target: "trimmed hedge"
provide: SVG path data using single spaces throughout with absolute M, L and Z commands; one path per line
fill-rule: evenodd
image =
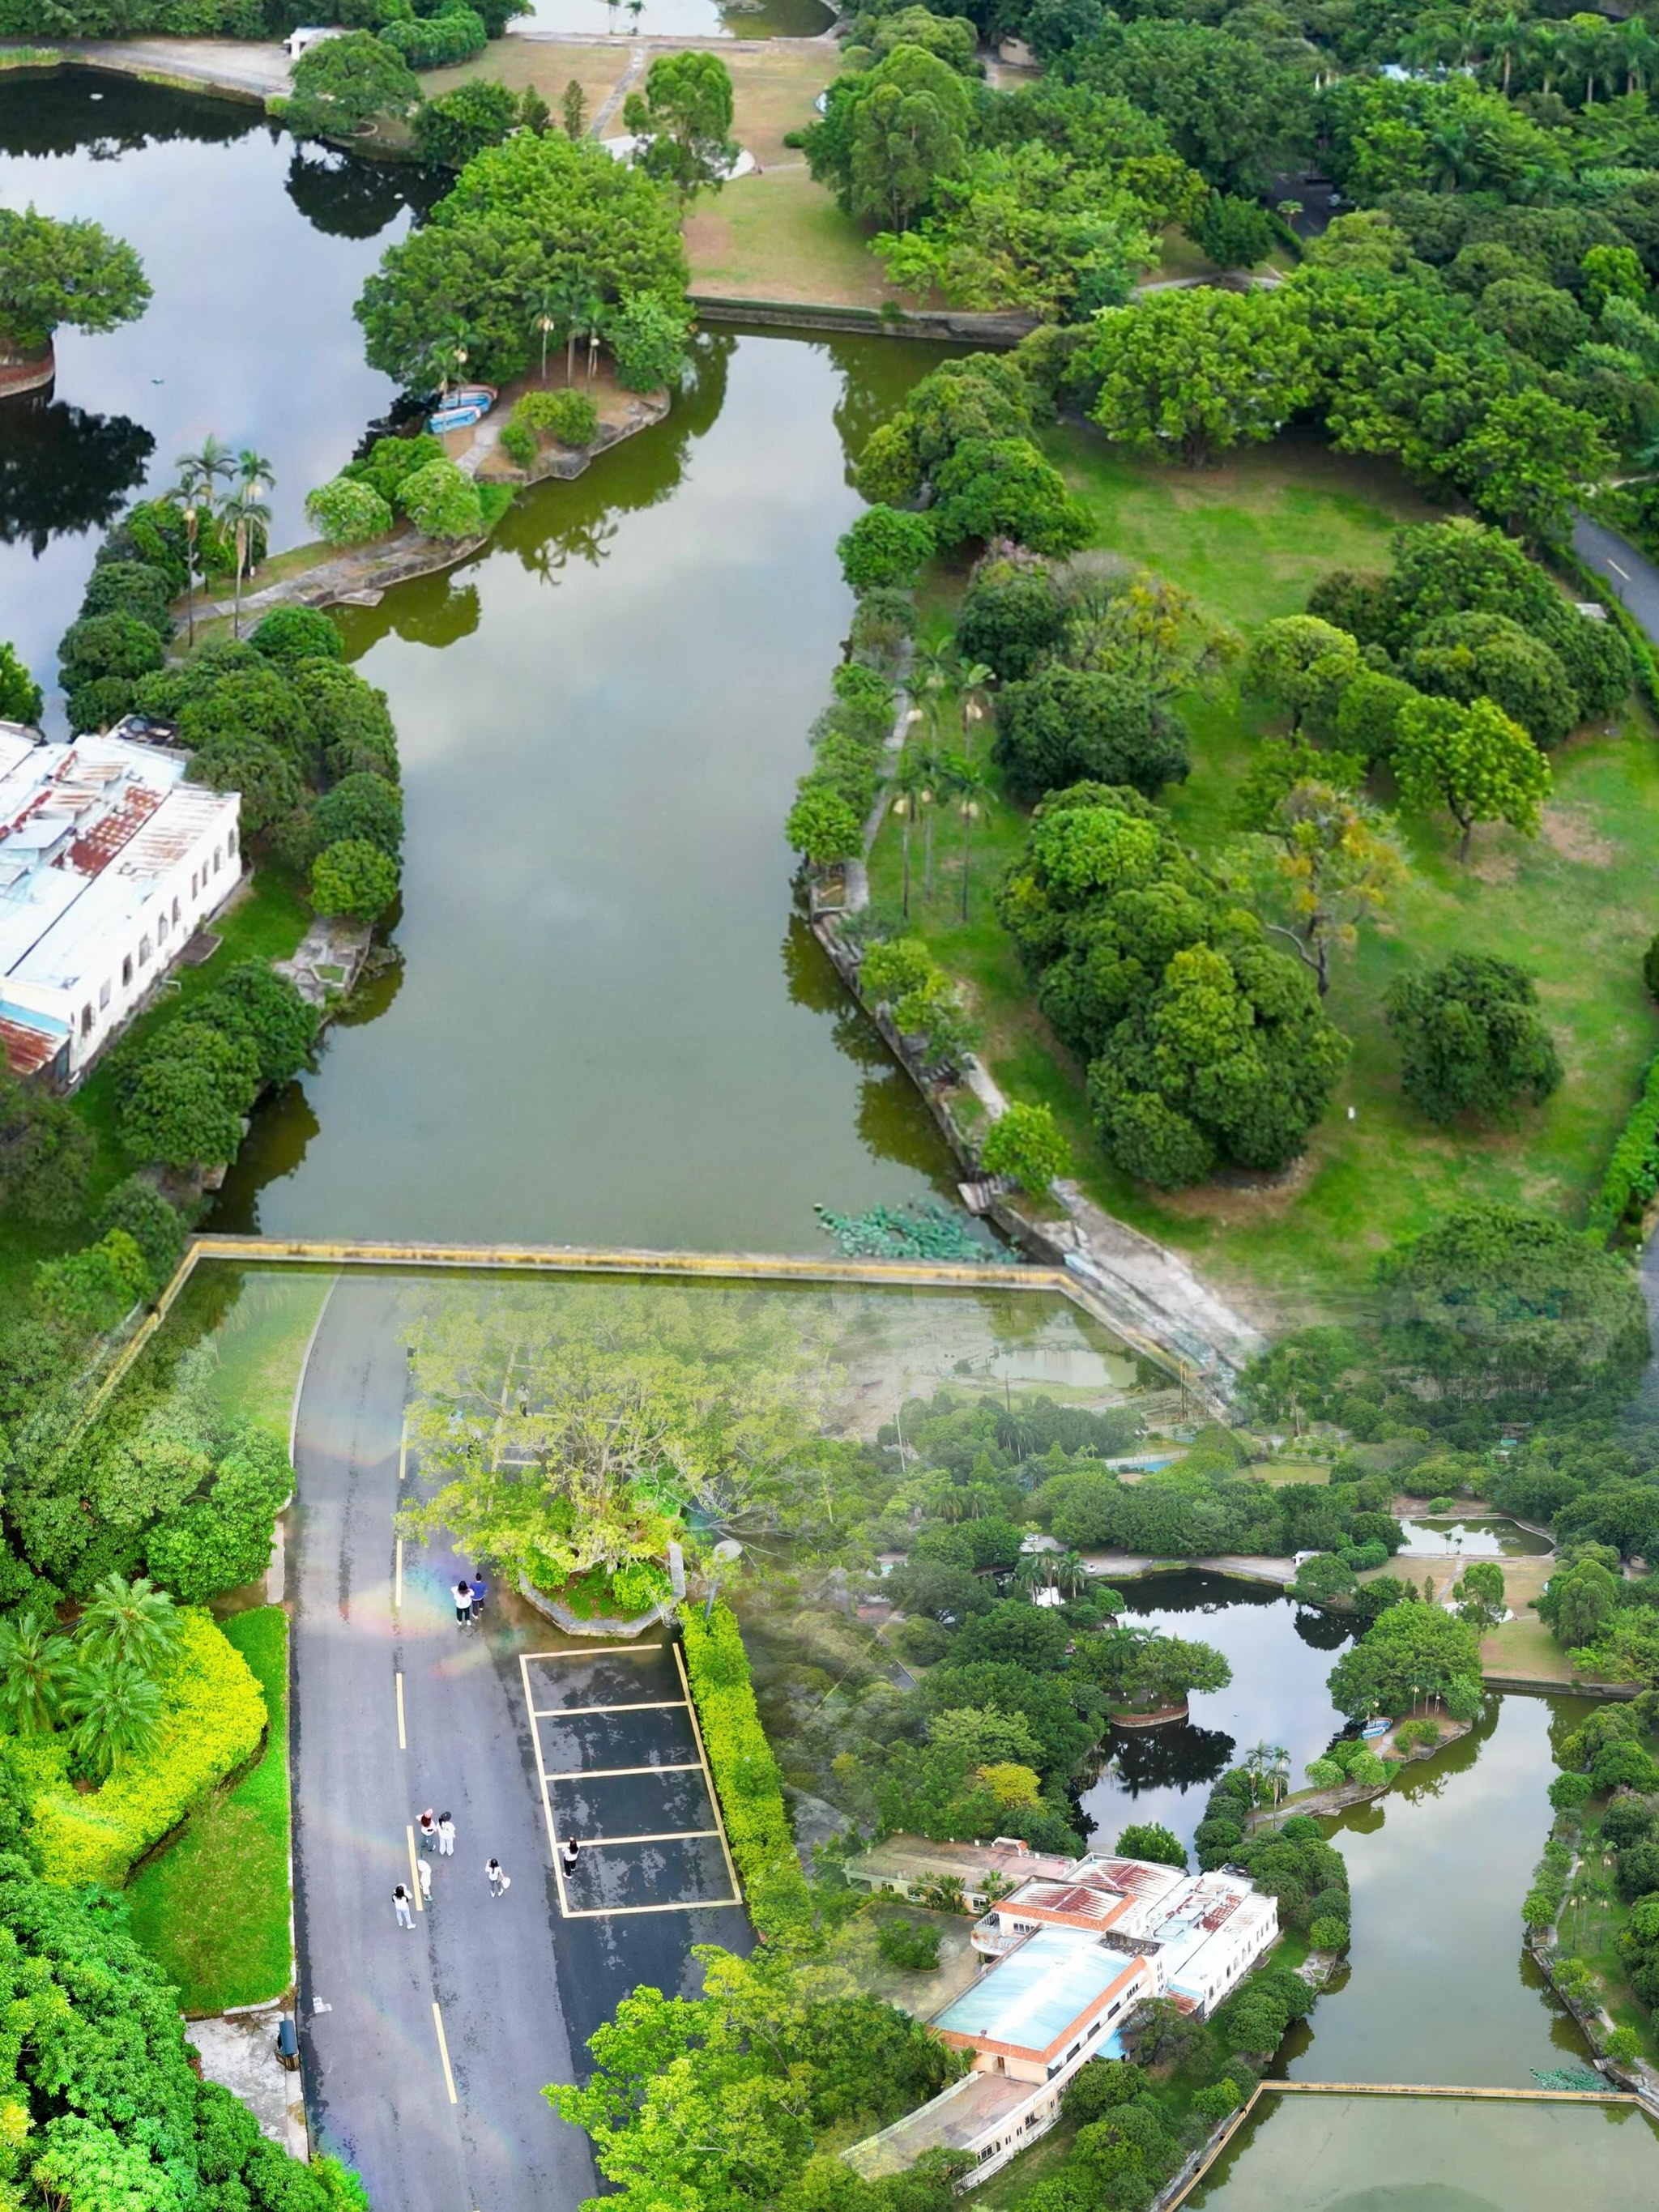
M 708 1761 L 719 1796 L 731 1850 L 747 1893 L 750 1917 L 763 1938 L 780 1937 L 810 1927 L 812 1909 L 783 1802 L 780 1772 L 758 1717 L 749 1665 L 736 1619 L 726 1605 L 718 1602 L 707 1626 L 700 1607 L 688 1602 L 680 1611 L 689 1678 Z
M 1659 1188 L 1659 1059 L 1658 1055 L 1649 1066 L 1641 1093 L 1614 1146 L 1599 1191 L 1591 1206 L 1588 1226 L 1603 1240 L 1630 1226 Z
M 143 1763 L 118 1771 L 95 1793 L 80 1796 L 63 1778 L 63 1739 L 48 1739 L 43 1747 L 55 1753 L 59 1780 L 42 1791 L 34 1806 L 34 1832 L 43 1877 L 58 1886 L 120 1887 L 134 1862 L 178 1825 L 198 1800 L 256 1753 L 267 1724 L 264 1699 L 247 1664 L 204 1611 L 185 1608 L 179 1613 L 182 1634 L 161 1683 L 164 1710 L 155 1742 Z

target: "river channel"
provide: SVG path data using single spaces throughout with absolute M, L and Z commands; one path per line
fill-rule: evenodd
M 669 421 L 605 456 L 576 484 L 549 483 L 523 501 L 483 556 L 343 617 L 349 653 L 389 696 L 402 741 L 408 830 L 403 914 L 390 935 L 398 962 L 356 1019 L 334 1030 L 317 1071 L 264 1109 L 222 1198 L 217 1225 L 301 1234 L 813 1250 L 823 1245 L 813 1203 L 848 1211 L 950 1193 L 952 1164 L 924 1109 L 794 913 L 782 823 L 850 614 L 834 543 L 858 508 L 848 457 L 937 353 L 884 338 L 833 342 L 706 333 Z M 265 452 L 277 476 L 276 542 L 299 537 L 303 492 L 337 467 L 389 392 L 364 367 L 350 304 L 385 245 L 405 224 L 420 177 L 303 155 L 246 110 L 80 74 L 0 84 L 0 196 L 106 222 L 139 247 L 156 296 L 132 331 L 62 344 L 56 394 L 0 417 L 13 488 L 0 501 L 0 627 L 49 681 L 56 640 L 76 611 L 100 528 L 141 480 L 165 487 L 176 454 L 210 430 Z M 83 528 L 52 532 L 64 483 L 82 491 Z M 113 441 L 125 459 L 93 483 L 94 461 Z

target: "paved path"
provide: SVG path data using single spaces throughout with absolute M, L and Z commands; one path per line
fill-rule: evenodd
M 586 2138 L 554 2118 L 539 2090 L 586 2068 L 585 2040 L 641 1982 L 679 1994 L 695 1987 L 694 1942 L 749 1948 L 747 1924 L 735 1909 L 565 1920 L 557 1909 L 518 1656 L 563 1641 L 526 1610 L 493 1599 L 488 1631 L 458 1632 L 446 1592 L 459 1564 L 446 1549 L 405 1546 L 401 1609 L 394 1607 L 394 1532 L 406 1361 L 399 1301 L 410 1294 L 394 1278 L 346 1275 L 333 1291 L 313 1350 L 301 1397 L 295 1454 L 298 1483 L 294 1656 L 296 1894 L 307 2100 L 319 2139 L 362 2171 L 372 2203 L 399 2212 L 568 2212 L 596 2188 Z M 455 1858 L 434 1862 L 434 1898 L 410 1935 L 395 1926 L 390 1890 L 409 1874 L 408 1826 L 424 1806 L 453 1810 L 459 1835 Z M 513 1877 L 507 1898 L 489 1899 L 482 1868 L 494 1852 Z M 439 2005 L 456 2090 L 451 2102 L 433 2015 Z M 402 1672 L 406 1750 L 398 1749 L 396 1678 Z
M 1610 584 L 1618 598 L 1656 647 L 1659 647 L 1659 569 L 1620 536 L 1581 514 L 1574 518 L 1572 546 L 1582 560 Z
M 64 60 L 137 76 L 160 73 L 236 95 L 265 97 L 285 94 L 290 90 L 291 64 L 281 44 L 220 40 L 157 38 L 131 41 L 53 42 Z

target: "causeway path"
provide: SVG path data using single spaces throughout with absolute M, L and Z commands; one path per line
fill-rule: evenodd
M 563 1918 L 558 1906 L 518 1656 L 566 1641 L 513 1601 L 492 1594 L 485 1629 L 458 1631 L 447 1591 L 460 1564 L 446 1547 L 405 1544 L 399 1601 L 393 1516 L 419 1477 L 400 1480 L 411 1279 L 351 1273 L 337 1281 L 319 1324 L 301 1385 L 295 1430 L 296 1499 L 292 1552 L 295 1893 L 304 2083 L 313 2139 L 362 2172 L 372 2203 L 403 2212 L 569 2212 L 597 2189 L 586 2136 L 554 2117 L 540 2089 L 586 2071 L 586 2040 L 636 1984 L 689 1994 L 697 1984 L 690 1945 L 708 1941 L 747 1952 L 751 1938 L 738 1909 Z M 410 1934 L 396 1926 L 391 1890 L 399 1879 L 412 1887 L 410 1826 L 425 1806 L 453 1811 L 459 1835 L 455 1856 L 434 1862 L 434 1897 Z M 493 1853 L 513 1878 L 504 1899 L 489 1897 L 483 1865 Z
M 1620 536 L 1582 514 L 1574 516 L 1571 541 L 1578 557 L 1608 582 L 1625 607 L 1656 647 L 1659 647 L 1659 568 Z

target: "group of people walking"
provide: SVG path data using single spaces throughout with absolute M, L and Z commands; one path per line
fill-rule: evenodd
M 452 1588 L 457 1625 L 463 1627 L 480 1623 L 488 1595 L 488 1587 L 482 1577 L 471 1581 L 461 1575 Z
M 456 1837 L 455 1823 L 449 1810 L 436 1814 L 429 1807 L 420 1814 L 416 1825 L 422 1850 L 416 1863 L 416 1876 L 422 1904 L 430 1901 L 433 1887 L 431 1856 L 453 1856 Z M 413 1930 L 415 1895 L 401 1881 L 394 1886 L 392 1899 L 397 1925 Z M 484 1870 L 490 1898 L 502 1897 L 511 1887 L 511 1879 L 493 1854 L 485 1863 Z

